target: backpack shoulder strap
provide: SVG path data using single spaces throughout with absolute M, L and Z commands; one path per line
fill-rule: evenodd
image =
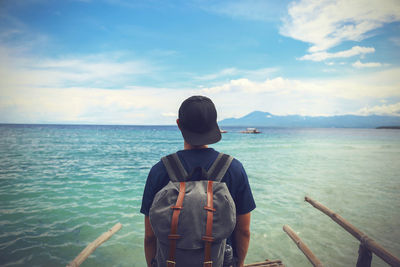
M 209 179 L 215 181 L 220 182 L 228 169 L 233 159 L 233 157 L 229 155 L 222 153 L 220 153 L 217 157 L 217 158 L 212 165 L 208 171 L 208 175 Z
M 178 153 L 174 153 L 161 158 L 164 165 L 165 166 L 170 179 L 173 182 L 185 181 L 185 180 L 188 175 L 181 162 L 177 154 Z

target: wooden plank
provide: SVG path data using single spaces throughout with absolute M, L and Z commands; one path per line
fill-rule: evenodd
M 243 266 L 248 267 L 285 267 L 282 262 L 281 260 L 275 260 L 271 261 L 267 260 L 266 261 L 260 262 L 250 264 L 246 264 Z
M 329 216 L 329 217 L 352 235 L 367 247 L 370 251 L 374 253 L 383 260 L 387 263 L 392 266 L 400 267 L 400 259 L 393 255 L 388 251 L 376 242 L 370 238 L 338 214 L 334 212 L 320 203 L 306 196 L 305 201 L 309 203 L 317 209 Z
M 290 226 L 284 224 L 283 229 L 296 244 L 298 247 L 304 254 L 311 263 L 316 267 L 322 267 L 323 265 L 321 261 L 316 257 L 308 247 L 292 229 Z
M 120 223 L 116 223 L 111 229 L 104 233 L 86 247 L 76 258 L 67 265 L 67 267 L 77 267 L 81 265 L 89 256 L 92 253 L 96 250 L 96 248 L 106 241 L 111 238 L 111 236 L 121 229 L 122 228 L 122 224 Z

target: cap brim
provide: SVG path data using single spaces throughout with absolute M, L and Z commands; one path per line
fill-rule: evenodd
M 217 123 L 215 123 L 214 127 L 210 130 L 204 133 L 198 133 L 187 130 L 181 127 L 181 132 L 185 141 L 190 144 L 196 146 L 203 145 L 212 144 L 216 143 L 221 140 L 221 133 Z

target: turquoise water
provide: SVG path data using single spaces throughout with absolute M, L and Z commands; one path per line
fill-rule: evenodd
M 92 126 L 58 126 L 0 125 L 0 266 L 64 266 L 76 256 L 89 243 L 118 222 L 123 223 L 123 228 L 89 257 L 82 266 L 146 266 L 143 251 L 143 216 L 139 212 L 143 188 L 149 169 L 162 156 L 182 148 L 181 136 L 176 127 Z M 337 212 L 394 254 L 400 257 L 400 176 L 400 131 L 367 129 L 261 129 L 264 133 L 257 135 L 238 134 L 239 128 L 226 128 L 229 132 L 223 135 L 223 140 L 212 147 L 237 157 L 246 168 L 257 206 L 252 215 L 252 234 L 247 263 L 268 259 L 282 259 L 287 266 L 310 266 L 306 258 L 282 229 L 283 224 L 290 225 L 326 266 L 355 266 L 359 242 L 329 218 L 304 201 L 304 196 L 308 195 Z M 373 266 L 387 266 L 374 255 Z

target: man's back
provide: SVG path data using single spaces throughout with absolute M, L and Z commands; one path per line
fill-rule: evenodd
M 238 160 L 234 159 L 221 181 L 225 183 L 236 205 L 236 214 L 240 215 L 251 212 L 255 208 L 255 204 L 249 184 L 247 175 L 242 165 Z M 155 195 L 159 191 L 168 184 L 169 180 L 167 171 L 161 160 L 158 163 L 154 165 L 149 174 L 144 191 L 141 212 L 147 216 L 149 215 L 149 211 Z M 183 150 L 177 152 L 179 158 L 187 173 L 189 173 L 197 167 L 201 167 L 208 171 L 220 152 L 210 148 Z M 233 235 L 228 239 L 227 243 L 232 245 L 234 251 L 234 255 L 236 255 L 236 251 L 235 242 L 233 242 Z M 201 178 L 201 173 L 194 173 L 191 180 L 197 180 Z

